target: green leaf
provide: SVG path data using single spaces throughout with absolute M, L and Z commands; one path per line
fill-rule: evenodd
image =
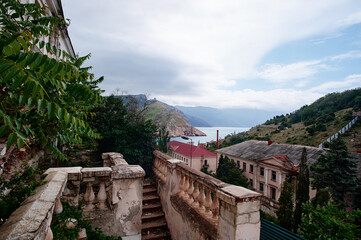
M 32 64 L 35 60 L 36 59 L 37 59 L 40 54 L 41 53 L 30 53 L 26 58 L 26 65 L 28 65 Z
M 61 121 L 66 120 L 64 118 L 65 112 L 66 111 L 62 108 L 59 108 L 57 114 L 59 120 Z
M 27 51 L 28 47 L 28 45 L 24 39 L 23 37 L 18 37 L 17 39 L 23 48 L 23 50 Z
M 6 76 L 5 75 L 4 82 L 7 82 L 20 72 L 20 70 L 17 70 L 14 69 L 10 70 Z
M 17 138 L 17 135 L 15 133 L 11 133 L 8 138 L 6 148 L 9 149 L 15 142 Z
M 10 129 L 8 125 L 4 125 L 0 127 L 0 137 L 3 137 L 9 133 Z
M 19 106 L 23 105 L 25 101 L 25 99 L 23 95 L 20 95 L 19 98 Z
M 30 108 L 35 105 L 35 100 L 31 97 L 29 97 L 28 100 L 28 107 Z
M 12 65 L 11 64 L 6 62 L 2 62 L 2 64 L 0 66 L 0 74 L 12 67 Z
M 19 138 L 18 137 L 17 142 L 18 149 L 21 149 L 23 147 L 24 143 L 23 139 Z
M 43 109 L 44 109 L 46 105 L 46 101 L 43 99 L 39 99 L 38 102 L 38 112 L 39 112 Z
M 44 46 L 45 42 L 44 41 L 40 41 L 39 43 L 39 47 L 41 50 Z
M 67 113 L 66 114 L 65 120 L 67 125 L 69 124 L 72 118 L 71 114 Z
M 47 106 L 48 113 L 48 117 L 49 119 L 53 117 L 55 109 L 55 104 L 53 103 L 48 103 Z
M 46 48 L 47 52 L 50 52 L 51 48 L 50 43 L 46 43 Z

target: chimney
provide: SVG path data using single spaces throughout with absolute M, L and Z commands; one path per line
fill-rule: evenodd
M 268 143 L 268 145 L 271 145 L 273 142 L 269 140 Z

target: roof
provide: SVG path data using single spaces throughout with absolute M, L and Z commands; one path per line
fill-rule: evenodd
M 298 168 L 299 167 L 295 167 L 293 163 L 290 160 L 287 155 L 280 155 L 276 156 L 273 156 L 265 159 L 257 160 L 261 163 L 278 167 L 291 171 L 297 172 Z
M 217 150 L 218 153 L 230 155 L 234 157 L 244 158 L 242 159 L 256 160 L 263 159 L 275 156 L 287 156 L 290 161 L 296 166 L 300 163 L 303 148 L 306 148 L 307 152 L 307 156 L 308 164 L 312 164 L 319 158 L 320 154 L 325 153 L 325 150 L 315 147 L 306 146 L 298 145 L 285 144 L 273 143 L 269 145 L 267 141 L 248 140 L 250 141 L 247 141 Z
M 263 240 L 271 240 L 275 239 L 284 240 L 303 240 L 305 239 L 284 228 L 269 221 L 262 218 L 261 219 L 261 226 L 260 239 Z
M 168 143 L 168 147 L 170 147 L 173 151 L 183 155 L 189 157 L 191 156 L 191 152 L 192 150 L 192 157 L 216 157 L 216 153 L 214 153 L 205 149 L 201 148 L 201 147 L 188 144 L 176 141 L 171 141 Z

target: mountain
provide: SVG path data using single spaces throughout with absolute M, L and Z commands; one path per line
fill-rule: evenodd
M 183 112 L 191 124 L 198 127 L 207 127 L 211 126 L 222 127 L 247 127 L 256 125 L 266 121 L 268 119 L 280 113 L 279 111 L 272 111 L 252 109 L 219 109 L 207 107 L 194 107 L 174 106 L 179 110 Z M 199 121 L 200 118 L 203 121 Z
M 161 127 L 165 126 L 171 137 L 176 137 L 184 135 L 189 136 L 206 136 L 203 132 L 194 127 L 189 123 L 188 123 L 187 119 L 183 113 L 174 107 L 167 104 L 159 101 L 155 99 L 147 99 L 146 95 L 142 94 L 137 95 L 126 95 L 116 96 L 122 98 L 124 104 L 127 104 L 129 108 L 141 109 L 145 118 L 154 122 L 157 126 Z

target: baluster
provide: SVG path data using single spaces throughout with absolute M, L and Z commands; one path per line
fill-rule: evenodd
M 190 176 L 189 179 L 189 187 L 186 195 L 187 199 L 187 200 L 190 204 L 192 201 L 192 195 L 194 188 L 194 184 L 193 186 L 194 181 Z
M 63 209 L 62 202 L 61 204 L 60 198 L 58 198 L 54 208 L 55 213 L 58 214 L 62 213 Z
M 194 181 L 194 189 L 192 195 L 192 200 L 191 205 L 195 207 L 198 206 L 198 195 L 200 194 L 199 189 L 199 185 L 198 181 Z
M 189 176 L 186 175 L 184 176 L 185 180 L 184 188 L 183 192 L 182 197 L 185 201 L 187 198 L 187 193 L 189 186 L 190 188 L 189 181 Z
M 200 184 L 200 191 L 197 199 L 198 203 L 198 207 L 201 211 L 205 211 L 204 201 L 205 203 L 204 191 L 205 189 L 203 184 Z
M 211 192 L 209 188 L 204 189 L 206 190 L 206 197 L 204 202 L 205 212 L 206 216 L 211 217 L 212 217 L 211 206 L 212 205 Z
M 179 171 L 177 172 L 180 174 L 180 178 L 179 189 L 180 189 L 178 195 L 181 199 L 182 197 L 182 196 L 184 193 L 184 185 L 185 183 L 184 178 L 184 174 L 183 174 Z
M 211 192 L 213 193 L 213 199 L 211 209 L 212 213 L 212 217 L 215 221 L 216 220 L 218 219 L 219 207 L 218 197 L 217 197 L 215 192 Z
M 88 181 L 86 191 L 84 195 L 84 198 L 86 205 L 84 208 L 85 211 L 90 211 L 94 209 L 93 200 L 94 202 L 95 197 L 94 192 L 92 186 L 92 181 Z
M 97 195 L 98 203 L 99 201 L 98 208 L 98 209 L 102 210 L 106 210 L 108 209 L 105 203 L 105 202 L 107 198 L 105 187 L 105 179 L 101 178 L 99 178 L 100 183 L 99 184 L 99 191 Z

